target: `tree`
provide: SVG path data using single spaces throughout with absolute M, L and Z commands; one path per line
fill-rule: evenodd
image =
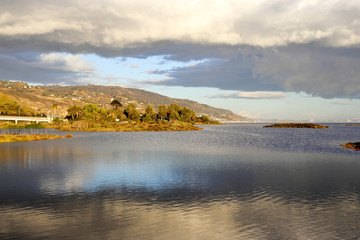
M 115 112 L 117 119 L 119 119 L 120 122 L 125 120 L 126 119 L 126 115 L 124 114 L 124 110 L 121 108 L 120 108 L 115 111 Z
M 84 112 L 84 113 L 89 114 L 98 113 L 100 110 L 98 106 L 94 104 L 88 104 L 83 108 Z
M 69 116 L 70 116 L 72 120 L 78 120 L 82 118 L 84 114 L 82 107 L 79 106 L 79 105 L 75 105 L 71 107 L 67 110 Z
M 88 104 L 83 108 L 84 116 L 86 120 L 99 120 L 101 118 L 100 111 L 99 107 L 97 105 L 93 104 Z
M 192 110 L 186 107 L 184 107 L 180 112 L 180 120 L 184 122 L 194 122 L 196 119 L 196 113 Z
M 145 122 L 150 122 L 154 120 L 155 120 L 156 116 L 155 112 L 154 111 L 152 106 L 150 105 L 148 105 L 145 110 L 145 114 L 142 119 Z
M 114 99 L 110 104 L 112 105 L 114 110 L 116 110 L 122 107 L 121 101 L 120 103 L 118 100 Z
M 176 104 L 171 104 L 171 105 L 167 107 L 167 112 L 169 121 L 170 120 L 179 120 L 180 118 L 180 112 L 182 109 L 182 107 Z
M 204 123 L 206 123 L 210 122 L 210 120 L 208 116 L 207 115 L 203 115 L 199 117 L 199 120 Z
M 129 120 L 133 120 L 135 121 L 139 120 L 140 116 L 140 114 L 137 110 L 135 105 L 131 103 L 129 104 L 128 104 L 124 112 L 126 116 Z
M 165 105 L 160 105 L 158 108 L 158 117 L 162 120 L 167 118 L 167 109 Z
M 148 105 L 145 110 L 145 114 L 147 114 L 152 115 L 154 112 L 153 107 L 150 105 Z

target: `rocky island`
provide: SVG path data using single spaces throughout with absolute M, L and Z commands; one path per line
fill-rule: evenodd
M 352 149 L 356 151 L 360 151 L 360 142 L 356 142 L 352 143 L 351 142 L 341 145 L 344 149 Z
M 327 126 L 319 125 L 320 124 L 304 123 L 279 123 L 277 124 L 273 124 L 264 126 L 264 127 L 279 128 L 318 128 L 328 128 Z

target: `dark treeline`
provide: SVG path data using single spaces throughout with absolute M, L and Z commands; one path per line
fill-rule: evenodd
M 121 122 L 125 121 L 136 122 L 146 122 L 144 123 L 159 122 L 164 123 L 177 121 L 195 124 L 196 123 L 201 124 L 216 123 L 216 121 L 211 121 L 208 116 L 202 116 L 198 117 L 194 111 L 186 107 L 182 107 L 176 104 L 172 104 L 168 106 L 162 105 L 158 107 L 157 111 L 150 105 L 146 106 L 145 112 L 140 112 L 134 104 L 130 103 L 125 108 L 119 101 L 115 100 L 110 103 L 114 109 L 108 110 L 101 108 L 94 104 L 89 104 L 83 107 L 76 105 L 73 106 L 68 109 L 68 114 L 66 118 L 71 121 L 76 121 L 80 120 L 89 121 L 93 121 L 101 123 L 106 122 L 114 122 L 118 121 Z

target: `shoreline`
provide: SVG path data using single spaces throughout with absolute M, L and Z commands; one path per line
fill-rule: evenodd
M 266 125 L 262 127 L 273 128 L 307 128 L 320 129 L 324 129 L 329 127 L 327 126 L 317 124 L 307 123 L 278 123 L 276 124 Z
M 53 128 L 60 131 L 87 131 L 110 132 L 129 132 L 150 131 L 152 132 L 157 131 L 193 131 L 202 130 L 202 128 L 194 126 L 195 125 L 176 123 L 171 124 L 157 123 L 131 123 L 104 125 L 100 125 L 84 122 L 77 122 L 73 124 L 68 124 L 61 126 L 50 126 Z
M 52 134 L 18 134 L 20 135 L 14 134 L 0 134 L 0 143 L 17 142 L 37 141 L 44 140 L 60 139 L 65 138 L 70 138 L 73 136 L 70 134 L 65 135 L 67 136 L 63 136 Z

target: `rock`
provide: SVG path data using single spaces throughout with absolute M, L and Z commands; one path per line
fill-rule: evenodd
M 345 149 L 352 149 L 356 151 L 360 151 L 360 142 L 356 142 L 352 143 L 350 142 L 348 143 L 340 145 Z
M 316 124 L 308 123 L 279 123 L 277 124 L 267 125 L 263 127 L 281 128 L 329 128 L 326 126 Z

